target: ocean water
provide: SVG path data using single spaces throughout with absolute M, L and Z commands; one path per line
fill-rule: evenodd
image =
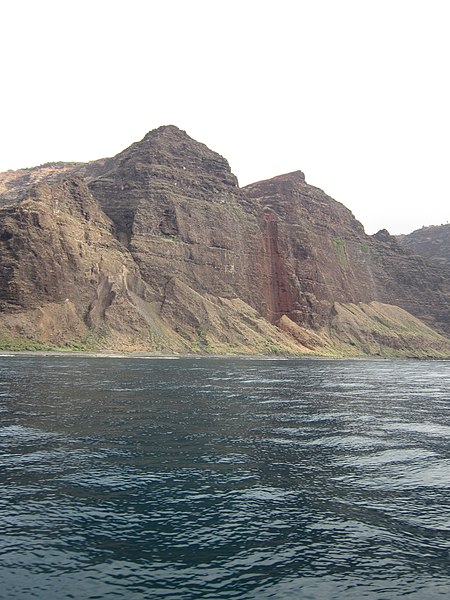
M 97 358 L 62 356 L 1 356 L 0 361 L 0 598 L 8 599 L 199 599 L 345 599 L 450 598 L 450 362 L 401 360 L 297 360 Z

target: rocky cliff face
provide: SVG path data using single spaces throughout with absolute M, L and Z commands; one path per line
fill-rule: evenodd
M 300 171 L 240 188 L 225 159 L 171 125 L 151 132 L 116 157 L 87 164 L 58 164 L 0 175 L 0 344 L 6 347 L 53 345 L 84 348 L 170 352 L 276 352 L 334 354 L 367 354 L 450 355 L 449 330 L 450 295 L 447 276 L 439 265 L 434 266 L 400 246 L 386 231 L 369 237 L 349 210 L 306 182 Z
M 161 298 L 170 294 L 171 282 L 178 280 L 200 293 L 230 298 L 238 297 L 246 301 L 260 296 L 260 285 L 253 259 L 253 246 L 259 244 L 259 229 L 257 220 L 246 208 L 246 200 L 226 160 L 173 126 L 157 129 L 107 163 L 102 173 L 89 179 L 89 187 L 115 225 L 115 235 L 132 254 L 146 280 L 152 282 Z
M 266 316 L 275 321 L 285 315 L 295 322 L 316 329 L 324 327 L 329 323 L 331 306 L 335 303 L 367 303 L 374 300 L 401 307 L 443 333 L 450 333 L 450 286 L 444 270 L 406 251 L 385 229 L 370 237 L 365 234 L 362 226 L 344 206 L 327 196 L 324 192 L 307 184 L 302 173 L 298 172 L 250 185 L 243 190 L 258 212 L 265 245 L 265 258 L 270 285 L 264 286 L 270 308 Z
M 424 227 L 407 235 L 396 236 L 400 245 L 412 252 L 414 254 L 425 258 L 439 265 L 450 269 L 450 223 L 437 226 Z

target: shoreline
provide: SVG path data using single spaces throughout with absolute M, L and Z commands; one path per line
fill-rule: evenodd
M 41 358 L 50 357 L 91 358 L 163 360 L 202 359 L 225 359 L 280 361 L 290 360 L 297 361 L 301 360 L 312 361 L 332 360 L 337 361 L 349 360 L 354 361 L 367 360 L 374 361 L 397 360 L 414 360 L 422 361 L 427 360 L 434 361 L 438 360 L 445 361 L 450 361 L 450 357 L 437 357 L 425 356 L 421 357 L 413 356 L 382 356 L 366 355 L 352 356 L 312 355 L 308 354 L 295 356 L 291 355 L 268 355 L 246 354 L 157 354 L 141 352 L 121 352 L 69 351 L 47 350 L 22 350 L 18 351 L 0 350 L 0 358 L 25 357 L 37 357 Z
M 0 350 L 0 357 L 26 356 L 31 357 L 37 356 L 42 357 L 71 357 L 94 358 L 129 358 L 174 360 L 185 359 L 203 359 L 207 358 L 214 359 L 231 359 L 236 358 L 240 359 L 267 360 L 328 359 L 340 359 L 353 358 L 355 359 L 366 358 L 365 356 L 349 357 L 310 355 L 300 355 L 296 356 L 286 355 L 269 355 L 247 354 L 157 354 L 141 352 L 114 352 L 76 351 L 38 350 L 4 351 Z M 382 357 L 366 357 L 369 358 L 384 358 Z

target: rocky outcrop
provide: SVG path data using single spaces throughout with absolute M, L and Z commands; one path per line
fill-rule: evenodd
M 118 305 L 126 294 L 126 280 L 131 276 L 138 277 L 138 269 L 131 258 L 112 234 L 113 224 L 103 212 L 83 181 L 77 177 L 71 177 L 55 183 L 42 183 L 30 189 L 19 203 L 2 208 L 0 226 L 0 273 L 1 279 L 0 294 L 1 324 L 5 335 L 14 338 L 27 338 L 62 345 L 68 341 L 83 340 L 90 331 L 103 324 L 106 310 Z M 133 323 L 128 318 L 123 326 L 133 330 Z
M 88 180 L 90 189 L 114 224 L 116 236 L 131 253 L 146 281 L 151 281 L 161 299 L 171 292 L 170 280 L 179 279 L 198 293 L 231 298 L 238 297 L 250 304 L 261 295 L 259 275 L 253 260 L 254 251 L 260 242 L 260 233 L 257 218 L 248 211 L 246 199 L 226 160 L 174 127 L 170 126 L 157 129 L 107 163 L 103 171 Z
M 412 252 L 414 254 L 425 258 L 439 265 L 450 269 L 450 223 L 436 226 L 423 227 L 407 235 L 396 236 L 400 245 Z
M 329 327 L 329 333 L 338 348 L 340 343 L 343 354 L 351 354 L 352 350 L 358 354 L 362 350 L 368 355 L 391 356 L 405 356 L 421 358 L 431 355 L 438 357 L 448 357 L 448 340 L 445 336 L 439 335 L 421 321 L 399 307 L 374 301 L 367 304 L 362 303 L 354 304 L 335 304 Z
M 296 323 L 317 329 L 329 323 L 331 308 L 335 302 L 344 304 L 377 301 L 398 306 L 411 313 L 442 333 L 450 334 L 450 281 L 443 269 L 429 263 L 405 250 L 385 229 L 372 236 L 366 235 L 362 226 L 347 208 L 329 197 L 322 191 L 307 184 L 301 171 L 247 186 L 243 191 L 250 198 L 259 218 L 265 242 L 264 258 L 268 284 L 264 287 L 268 309 L 265 316 L 276 321 L 283 313 Z
M 55 163 L 47 163 L 37 167 L 22 169 L 15 171 L 8 171 L 0 174 L 0 206 L 13 203 L 24 197 L 29 189 L 35 185 L 43 181 L 57 181 L 60 176 L 70 173 L 82 166 L 82 163 L 69 163 L 57 162 Z
M 226 160 L 172 125 L 153 131 L 115 157 L 86 164 L 57 164 L 0 175 L 0 346 L 11 347 L 67 346 L 82 348 L 167 352 L 359 354 L 440 356 L 449 355 L 449 283 L 442 268 L 412 254 L 385 231 L 369 237 L 348 209 L 308 184 L 300 171 L 240 188 Z
M 400 306 L 433 328 L 447 335 L 450 333 L 450 279 L 448 270 L 430 262 L 420 256 L 416 256 L 399 244 L 397 239 L 383 231 L 373 236 L 374 242 L 371 252 L 373 257 L 374 273 L 378 288 L 377 299 L 383 302 Z

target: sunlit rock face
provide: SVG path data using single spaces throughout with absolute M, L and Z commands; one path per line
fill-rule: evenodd
M 307 183 L 301 170 L 240 188 L 226 160 L 172 125 L 156 129 L 117 156 L 82 165 L 61 163 L 0 175 L 0 343 L 4 346 L 67 345 L 80 348 L 173 352 L 260 353 L 284 352 L 288 353 L 445 355 L 450 352 L 448 343 L 450 296 L 445 267 L 417 256 L 385 230 L 369 237 L 347 208 Z

